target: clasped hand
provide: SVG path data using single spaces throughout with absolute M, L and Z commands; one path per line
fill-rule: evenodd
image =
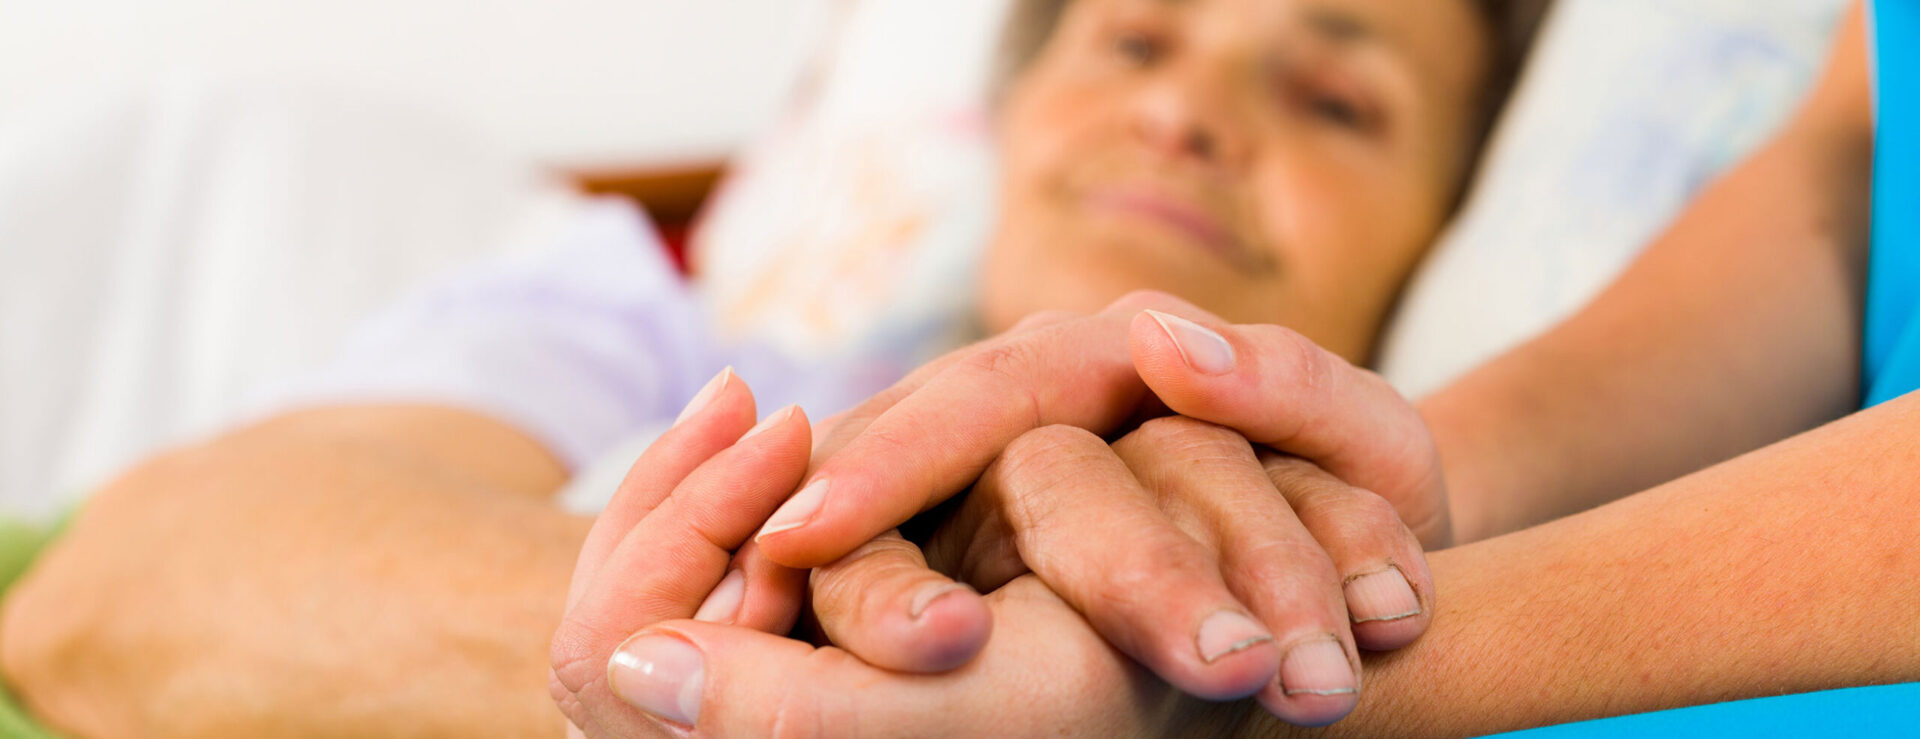
M 573 725 L 589 736 L 634 736 L 691 730 L 719 735 L 1075 732 L 1232 729 L 1257 705 L 1291 724 L 1330 724 L 1354 709 L 1362 685 L 1358 649 L 1395 650 L 1420 636 L 1433 613 L 1433 590 L 1421 550 L 1450 538 L 1439 466 L 1418 415 L 1385 384 L 1282 328 L 1229 325 L 1170 297 L 1143 292 L 1093 316 L 1037 315 L 1004 335 L 938 360 L 862 406 L 813 428 L 797 407 L 774 412 L 758 425 L 750 389 L 725 372 L 697 396 L 679 422 L 639 459 L 584 544 L 552 655 L 554 696 Z M 907 541 L 894 528 L 912 520 L 924 541 Z

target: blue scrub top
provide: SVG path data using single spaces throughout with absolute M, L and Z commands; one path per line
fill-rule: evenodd
M 1871 245 L 1862 357 L 1863 406 L 1877 405 L 1920 389 L 1920 0 L 1875 0 L 1871 15 L 1876 122 Z M 1619 736 L 1842 736 L 1897 737 L 1920 736 L 1920 683 L 1751 700 L 1553 727 L 1507 735 L 1529 739 L 1582 739 Z
M 1872 9 L 1876 129 L 1872 215 L 1872 233 L 1862 368 L 1863 405 L 1873 406 L 1920 388 L 1920 274 L 1920 0 L 1877 0 Z

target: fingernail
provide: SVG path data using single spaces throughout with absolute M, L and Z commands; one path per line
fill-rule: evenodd
M 609 684 L 615 694 L 638 709 L 667 720 L 686 725 L 697 724 L 704 685 L 704 659 L 697 648 L 683 640 L 672 636 L 653 634 L 634 636 L 616 650 L 609 664 Z
M 910 617 L 918 619 L 935 600 L 952 593 L 971 590 L 967 585 L 959 583 L 933 583 L 924 587 L 915 595 L 910 604 Z
M 1352 694 L 1356 689 L 1354 673 L 1342 646 L 1337 641 L 1319 641 L 1303 644 L 1292 649 L 1284 659 L 1280 670 L 1281 686 L 1286 695 L 1331 695 Z
M 1220 611 L 1208 617 L 1201 625 L 1196 640 L 1200 654 L 1205 662 L 1211 663 L 1225 656 L 1273 639 L 1272 635 L 1259 623 L 1244 615 L 1233 611 Z
M 729 382 L 733 375 L 733 371 L 730 365 L 713 378 L 699 391 L 678 416 L 673 425 L 677 426 L 706 408 L 716 398 Z
M 745 578 L 743 570 L 734 569 L 719 582 L 693 616 L 695 620 L 715 623 L 730 622 L 737 613 L 743 600 Z
M 769 519 L 756 539 L 802 526 L 809 521 L 823 505 L 829 482 L 821 478 L 806 486 L 784 503 Z
M 741 437 L 740 441 L 744 441 L 767 430 L 782 424 L 792 417 L 798 409 L 798 405 L 790 405 L 785 408 L 772 414 L 767 417 Z
M 1174 342 L 1183 359 L 1190 368 L 1205 375 L 1223 375 L 1232 371 L 1235 364 L 1235 354 L 1230 344 L 1218 334 L 1190 320 L 1153 310 L 1144 311 L 1155 320 Z
M 1353 578 L 1344 585 L 1344 593 L 1351 619 L 1355 623 L 1396 620 L 1418 615 L 1421 611 L 1416 595 L 1404 575 L 1395 567 L 1383 571 Z

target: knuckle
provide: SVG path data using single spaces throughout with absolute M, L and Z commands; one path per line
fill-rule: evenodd
M 1183 602 L 1188 599 L 1168 597 L 1182 591 L 1191 591 L 1209 580 L 1204 574 L 1215 567 L 1210 555 L 1197 544 L 1172 536 L 1130 548 L 1120 566 L 1101 570 L 1092 595 L 1095 600 L 1122 612 L 1131 612 L 1146 607 Z
M 862 545 L 846 557 L 812 571 L 809 576 L 816 606 L 823 616 L 843 614 L 856 619 L 874 611 L 874 606 L 886 606 L 885 600 L 893 595 L 891 589 L 879 586 L 902 575 L 911 575 L 917 568 L 901 567 L 919 562 L 919 549 L 906 540 L 890 536 L 883 536 Z
M 966 368 L 992 378 L 1011 380 L 1026 377 L 1035 363 L 1035 347 L 1019 337 L 1012 337 L 1007 339 L 990 342 L 970 354 L 961 364 Z
M 1184 457 L 1211 457 L 1231 455 L 1237 458 L 1250 455 L 1251 448 L 1247 441 L 1237 432 L 1221 426 L 1183 416 L 1165 416 L 1148 421 L 1114 445 L 1116 453 L 1139 453 L 1150 450 L 1161 453 L 1178 453 Z
M 1333 477 L 1311 461 L 1283 454 L 1268 453 L 1262 455 L 1261 461 L 1270 481 L 1288 500 L 1296 512 L 1303 517 L 1326 508 L 1336 502 L 1348 489 L 1346 484 Z
M 553 679 L 562 689 L 577 695 L 605 676 L 605 659 L 600 653 L 599 645 L 605 641 L 592 627 L 573 615 L 566 616 L 555 633 L 550 647 L 549 658 Z
M 1405 537 L 1405 527 L 1394 507 L 1382 497 L 1361 489 L 1348 488 L 1345 495 L 1341 495 L 1314 516 L 1313 527 L 1317 538 L 1321 538 L 1330 550 L 1368 550 L 1389 546 Z
M 588 712 L 584 703 L 580 700 L 577 691 L 567 687 L 559 678 L 556 672 L 550 672 L 548 682 L 549 695 L 562 714 L 576 727 L 584 727 L 588 719 Z
M 1033 335 L 994 342 L 978 350 L 964 361 L 962 370 L 975 376 L 1002 398 L 1009 399 L 1025 409 L 1027 428 L 1039 426 L 1042 416 L 1040 391 L 1035 379 L 1041 377 L 1042 349 Z
M 1002 455 L 1003 472 L 1008 480 L 1048 487 L 1060 481 L 1064 474 L 1072 473 L 1078 465 L 1098 458 L 1100 451 L 1107 448 L 1104 440 L 1090 432 L 1076 427 L 1061 425 L 1051 425 L 1037 428 L 1022 434 L 1007 446 Z
M 1306 581 L 1324 584 L 1338 582 L 1338 573 L 1327 551 L 1311 539 L 1289 537 L 1255 544 L 1236 553 L 1232 569 L 1249 583 L 1267 589 L 1279 587 L 1283 583 Z
M 998 483 L 995 487 L 1005 514 L 1015 530 L 1034 533 L 1048 525 L 1060 508 L 1058 489 L 1079 476 L 1085 475 L 1089 467 L 1111 463 L 1111 453 L 1104 440 L 1090 432 L 1075 427 L 1057 425 L 1041 427 L 1025 433 L 1010 443 L 988 474 Z

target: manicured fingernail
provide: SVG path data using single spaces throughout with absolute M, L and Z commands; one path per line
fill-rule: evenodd
M 829 482 L 821 478 L 806 486 L 790 498 L 770 518 L 756 538 L 797 528 L 807 523 L 818 511 L 824 502 Z
M 674 424 L 676 426 L 684 422 L 706 408 L 720 393 L 730 381 L 733 376 L 733 371 L 730 365 L 713 378 L 699 391 L 678 416 Z
M 1280 672 L 1281 686 L 1286 695 L 1333 695 L 1350 694 L 1356 691 L 1355 676 L 1344 649 L 1337 641 L 1315 641 L 1294 647 L 1283 660 Z
M 1190 320 L 1152 310 L 1144 311 L 1157 322 L 1175 344 L 1187 365 L 1194 370 L 1204 375 L 1223 375 L 1232 371 L 1235 364 L 1235 354 L 1230 344 L 1218 334 Z
M 767 430 L 777 426 L 792 418 L 798 410 L 798 405 L 790 405 L 785 408 L 772 414 L 767 417 L 741 437 L 740 441 L 744 441 Z
M 1211 663 L 1223 657 L 1273 639 L 1272 635 L 1261 624 L 1242 614 L 1231 611 L 1220 611 L 1208 617 L 1199 628 L 1196 641 L 1199 652 L 1205 662 Z
M 1350 617 L 1354 623 L 1397 620 L 1418 615 L 1421 611 L 1416 595 L 1407 580 L 1397 568 L 1390 568 L 1383 571 L 1353 578 L 1344 585 L 1344 593 Z
M 700 713 L 704 683 L 704 658 L 697 648 L 681 639 L 667 635 L 652 634 L 632 637 L 614 653 L 609 665 L 609 684 L 615 694 L 638 709 L 673 722 L 689 725 L 696 724 Z
M 934 583 L 923 587 L 914 597 L 910 604 L 910 616 L 916 619 L 920 617 L 934 601 L 952 593 L 971 590 L 967 585 L 959 583 Z
M 742 603 L 745 584 L 744 570 L 734 569 L 727 574 L 716 586 L 694 615 L 695 620 L 717 623 L 729 622 L 735 617 Z

